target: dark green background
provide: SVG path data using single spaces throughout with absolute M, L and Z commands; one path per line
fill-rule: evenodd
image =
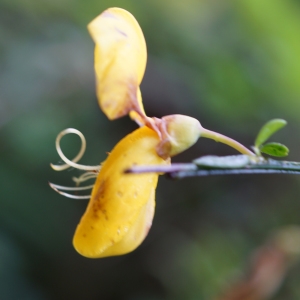
M 94 165 L 104 160 L 107 152 L 123 137 L 137 127 L 128 117 L 112 122 L 108 121 L 98 107 L 94 91 L 93 44 L 86 29 L 87 23 L 109 6 L 119 6 L 133 13 L 144 31 L 149 53 L 147 69 L 142 85 L 143 98 L 147 115 L 159 117 L 175 113 L 185 114 L 198 118 L 204 127 L 227 135 L 250 147 L 260 127 L 271 118 L 279 117 L 288 120 L 288 126 L 273 137 L 275 141 L 282 142 L 290 148 L 290 160 L 300 160 L 300 117 L 300 2 L 295 0 L 201 0 L 96 1 L 92 0 L 0 0 L 0 203 L 0 299 L 124 299 L 128 300 L 193 299 L 210 299 L 220 293 L 244 267 L 249 255 L 276 229 L 300 222 L 299 177 L 273 175 L 196 178 L 173 182 L 161 177 L 157 193 L 157 208 L 153 226 L 145 242 L 134 252 L 126 256 L 94 260 L 83 258 L 75 252 L 71 243 L 74 230 L 86 206 L 86 202 L 64 198 L 49 188 L 48 181 L 68 185 L 72 184 L 71 177 L 80 174 L 75 171 L 54 172 L 48 164 L 60 162 L 54 147 L 56 135 L 66 127 L 73 127 L 83 132 L 88 144 L 82 163 Z M 184 162 L 205 154 L 227 155 L 236 153 L 226 146 L 201 138 L 196 146 L 173 160 Z M 300 299 L 300 266 L 294 266 L 275 299 Z M 75 155 L 79 148 L 78 138 L 71 136 L 62 140 L 62 146 L 68 157 Z

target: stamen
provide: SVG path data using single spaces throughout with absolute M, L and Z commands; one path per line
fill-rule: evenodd
M 58 185 L 54 184 L 49 182 L 50 187 L 54 189 L 61 190 L 77 191 L 91 189 L 95 186 L 93 185 L 86 186 L 80 187 L 70 187 Z
M 67 190 L 76 190 L 74 191 L 89 189 L 93 187 L 93 185 L 84 187 L 77 187 L 71 188 L 73 187 L 66 187 L 53 184 L 49 182 L 50 187 L 58 193 L 69 198 L 75 199 L 79 200 L 90 199 L 91 195 L 75 195 L 63 192 L 58 189 Z
M 98 176 L 98 172 L 85 172 L 87 173 L 83 173 L 81 176 L 77 177 L 72 177 L 72 180 L 76 183 L 77 187 L 81 182 L 87 181 L 87 180 L 96 178 Z
M 97 165 L 98 166 L 90 166 L 78 164 L 76 162 L 80 160 L 84 153 L 86 148 L 86 141 L 84 136 L 81 132 L 77 130 L 72 128 L 69 128 L 64 130 L 59 133 L 56 139 L 56 149 L 60 157 L 66 164 L 62 165 L 56 165 L 50 164 L 50 165 L 54 170 L 59 171 L 65 170 L 69 168 L 70 167 L 87 171 L 96 171 L 100 170 L 101 166 Z M 80 137 L 81 141 L 81 148 L 78 154 L 71 160 L 68 159 L 63 153 L 60 146 L 60 142 L 61 138 L 69 133 L 73 133 L 78 135 Z

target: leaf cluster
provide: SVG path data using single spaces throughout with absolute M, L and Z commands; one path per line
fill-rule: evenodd
M 289 149 L 284 145 L 280 143 L 274 142 L 272 142 L 264 144 L 267 140 L 279 130 L 284 127 L 285 127 L 287 123 L 285 120 L 281 119 L 273 119 L 266 123 L 260 130 L 255 140 L 255 143 L 253 149 L 258 156 L 261 156 L 261 152 L 267 154 L 271 156 L 280 157 L 284 157 L 288 155 L 289 151 Z

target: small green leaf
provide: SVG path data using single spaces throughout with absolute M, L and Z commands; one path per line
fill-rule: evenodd
M 272 156 L 281 157 L 287 156 L 289 152 L 289 150 L 285 145 L 278 143 L 268 143 L 262 146 L 261 146 L 260 150 L 261 152 Z
M 250 157 L 246 155 L 242 155 L 224 156 L 222 157 L 210 155 L 211 156 L 204 156 L 193 160 L 193 163 L 199 166 L 211 168 L 241 168 L 245 166 L 250 163 Z
M 259 148 L 263 143 L 267 140 L 276 132 L 287 124 L 287 123 L 285 120 L 281 119 L 273 119 L 265 124 L 261 129 L 259 132 L 255 141 L 255 147 Z

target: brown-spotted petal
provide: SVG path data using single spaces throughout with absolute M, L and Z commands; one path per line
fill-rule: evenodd
M 138 98 L 138 90 L 144 74 L 146 66 L 147 54 L 145 40 L 141 29 L 135 18 L 128 11 L 118 8 L 109 8 L 97 17 L 88 25 L 88 29 L 95 43 L 95 63 L 96 81 L 97 97 L 101 108 L 108 118 L 112 120 L 127 115 L 131 111 L 135 111 L 141 115 L 145 114 L 144 113 L 142 102 Z

